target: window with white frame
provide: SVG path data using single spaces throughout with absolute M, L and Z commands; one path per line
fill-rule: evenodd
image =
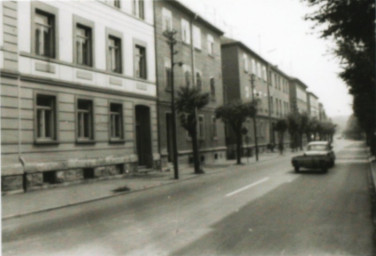
M 244 52 L 242 58 L 243 58 L 243 62 L 244 70 L 246 72 L 248 72 L 249 68 L 248 63 L 248 58 L 246 54 Z
M 144 46 L 138 45 L 136 44 L 134 49 L 135 51 L 135 74 L 136 78 L 147 79 L 146 60 L 146 49 Z
M 267 81 L 267 75 L 266 68 L 264 65 L 262 68 L 263 73 L 263 77 L 264 81 Z
M 199 28 L 195 26 L 193 26 L 193 43 L 195 48 L 200 49 L 201 49 L 201 32 L 200 28 Z
M 171 31 L 173 27 L 172 24 L 172 12 L 169 10 L 165 8 L 162 8 L 162 30 L 165 31 Z
M 52 14 L 38 10 L 37 9 L 34 16 L 35 40 L 35 53 L 38 55 L 54 58 L 55 56 L 55 16 Z
M 184 19 L 182 19 L 181 22 L 181 29 L 182 41 L 187 44 L 190 44 L 190 25 L 188 21 Z
M 36 126 L 36 142 L 51 142 L 57 140 L 57 132 L 56 125 L 57 127 L 56 110 L 56 96 L 52 95 L 37 94 L 36 97 L 35 114 L 36 118 L 35 122 Z
M 121 39 L 111 35 L 109 35 L 108 38 L 108 56 L 109 64 L 108 62 L 109 70 L 116 73 L 122 73 L 122 67 L 121 48 Z
M 75 36 L 76 48 L 76 60 L 77 64 L 89 66 L 93 66 L 92 35 L 92 28 L 79 24 L 78 25 L 77 23 L 75 32 L 76 32 Z
M 208 34 L 207 36 L 207 40 L 208 54 L 210 55 L 214 55 L 214 39 L 212 35 Z
M 123 107 L 121 103 L 110 103 L 109 122 L 110 120 L 110 140 L 112 141 L 116 141 L 124 139 L 123 124 Z
M 257 73 L 256 61 L 253 59 L 251 60 L 252 64 L 252 73 L 256 75 Z
M 144 0 L 132 0 L 132 14 L 141 19 L 145 19 L 145 5 Z
M 262 74 L 261 65 L 258 61 L 257 64 L 257 76 L 260 78 L 262 78 Z
M 245 86 L 245 97 L 248 99 L 250 96 L 250 91 L 248 86 Z
M 77 101 L 77 137 L 78 141 L 89 141 L 94 139 L 94 132 L 93 111 L 93 101 L 91 100 L 79 99 Z

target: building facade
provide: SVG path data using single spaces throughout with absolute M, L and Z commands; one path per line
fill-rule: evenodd
M 172 144 L 171 83 L 170 78 L 171 70 L 170 49 L 162 32 L 172 30 L 177 31 L 175 48 L 177 52 L 174 56 L 174 60 L 181 65 L 174 65 L 174 87 L 176 93 L 181 86 L 195 86 L 201 88 L 201 92 L 208 92 L 210 96 L 210 103 L 198 113 L 198 130 L 200 157 L 202 163 L 224 160 L 226 148 L 223 123 L 215 118 L 214 112 L 215 108 L 223 104 L 223 96 L 221 68 L 220 36 L 224 33 L 178 1 L 171 1 L 163 0 L 154 2 L 155 14 L 155 36 L 157 53 L 156 60 L 157 64 L 158 110 L 160 149 L 164 168 L 172 161 Z M 188 134 L 177 119 L 176 123 L 177 129 L 177 140 L 179 163 L 185 165 L 192 163 L 192 143 Z
M 15 2 L 5 1 L 0 4 L 0 63 L 1 79 L 2 191 L 19 191 L 54 186 L 59 183 L 80 182 L 89 179 L 123 175 L 141 168 L 159 168 L 160 157 L 158 151 L 157 116 L 153 1 L 149 0 L 136 0 L 134 1 L 35 1 Z
M 269 104 L 270 90 L 270 85 L 268 76 L 269 64 L 263 58 L 241 42 L 228 38 L 222 38 L 222 43 L 221 47 L 222 53 L 222 69 L 225 97 L 225 103 L 236 101 L 249 102 L 253 99 L 258 100 L 258 107 L 256 120 L 258 144 L 261 150 L 265 149 L 272 139 L 271 104 Z M 243 147 L 247 152 L 252 152 L 255 146 L 253 123 L 249 118 L 244 125 L 247 130 L 244 140 Z M 229 156 L 232 157 L 234 154 L 236 145 L 235 136 L 230 128 L 226 128 L 226 138 Z M 273 88 L 272 93 L 277 95 Z M 278 115 L 280 115 L 279 107 L 278 109 Z M 254 81 L 252 86 L 251 78 Z M 273 113 L 274 118 L 277 113 Z
M 310 92 L 307 93 L 308 99 L 308 106 L 309 114 L 310 116 L 319 120 L 319 103 L 318 98 L 314 93 Z
M 297 78 L 291 78 L 290 81 L 289 85 L 290 91 L 290 104 L 291 112 L 294 113 L 308 113 L 308 102 L 307 89 L 307 85 Z
M 272 122 L 271 128 L 272 128 L 271 132 L 272 136 L 271 137 L 271 142 L 276 145 L 278 141 L 278 133 L 273 129 L 277 121 L 286 117 L 290 112 L 290 96 L 289 81 L 290 77 L 282 71 L 276 66 L 269 66 L 270 73 L 269 74 L 269 96 L 270 112 L 271 124 Z M 288 134 L 284 135 L 284 141 L 288 146 L 289 142 Z

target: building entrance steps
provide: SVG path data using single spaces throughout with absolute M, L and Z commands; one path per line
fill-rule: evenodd
M 138 173 L 118 179 L 104 180 L 94 181 L 86 183 L 57 187 L 49 189 L 33 191 L 29 192 L 2 196 L 2 220 L 7 219 L 65 207 L 98 200 L 153 188 L 164 185 L 183 181 L 189 179 L 201 176 L 193 173 L 193 167 L 185 167 L 181 166 L 179 169 L 180 176 L 180 180 L 174 180 L 172 168 L 167 172 L 153 171 L 155 172 Z M 217 172 L 230 170 L 226 167 L 232 166 L 234 169 L 235 160 L 226 160 L 217 163 L 207 164 L 203 166 L 206 174 L 213 174 Z M 278 153 L 262 153 L 259 162 L 261 162 L 281 157 Z M 255 157 L 247 159 L 242 159 L 243 164 L 255 164 Z M 283 157 L 289 156 L 293 153 L 285 153 Z

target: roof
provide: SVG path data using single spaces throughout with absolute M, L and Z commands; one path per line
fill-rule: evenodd
M 297 82 L 305 88 L 308 88 L 308 86 L 303 82 L 299 79 L 295 77 L 290 77 L 291 79 L 292 80 Z
M 181 1 L 175 0 L 166 0 L 164 1 L 175 7 L 181 10 L 190 16 L 195 20 L 203 24 L 210 29 L 221 35 L 225 34 L 224 33 L 223 31 L 205 19 L 196 12 L 195 12 L 190 8 L 180 2 Z
M 261 56 L 246 45 L 240 41 L 230 38 L 226 37 L 222 37 L 221 40 L 221 47 L 225 47 L 237 45 L 239 46 L 249 53 L 255 56 L 259 59 L 266 63 L 271 64 Z
M 314 92 L 309 91 L 306 92 L 311 95 L 317 99 L 319 98 L 313 93 Z

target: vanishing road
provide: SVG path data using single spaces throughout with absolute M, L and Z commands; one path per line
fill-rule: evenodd
M 2 243 L 3 255 L 91 255 L 264 255 L 313 255 L 321 256 L 330 255 L 373 255 L 373 229 L 371 215 L 369 179 L 369 166 L 364 148 L 361 143 L 347 143 L 340 141 L 336 143 L 337 164 L 326 174 L 310 172 L 295 174 L 290 163 L 290 157 L 286 156 L 256 164 L 230 168 L 182 182 L 99 201 L 28 216 L 2 221 Z

